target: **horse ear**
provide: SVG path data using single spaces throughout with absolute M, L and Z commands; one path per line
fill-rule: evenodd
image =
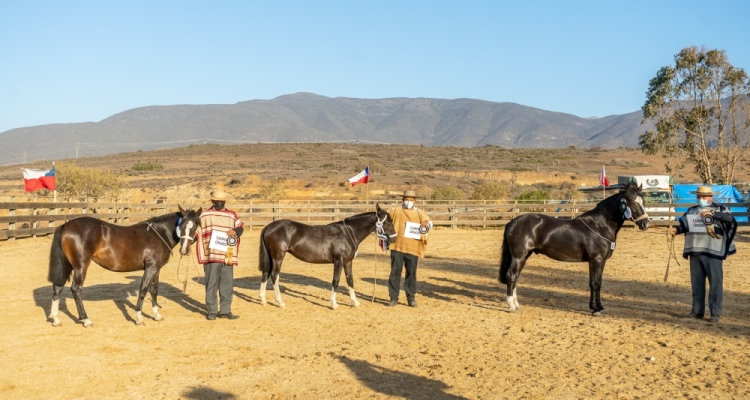
M 382 211 L 381 206 L 380 208 L 379 203 L 376 203 L 376 209 L 378 212 Z
M 203 207 L 199 208 L 196 212 L 197 215 L 200 216 L 202 212 L 202 208 Z
M 638 190 L 641 191 L 642 191 L 642 185 L 641 183 L 638 187 Z
M 178 206 L 179 212 L 182 217 L 185 217 L 186 215 L 186 211 L 181 207 L 182 206 L 178 204 Z

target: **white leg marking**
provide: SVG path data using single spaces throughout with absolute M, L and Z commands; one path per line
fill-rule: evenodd
M 275 296 L 277 303 L 281 308 L 285 307 L 285 303 L 282 301 L 279 287 L 278 282 L 280 278 L 278 275 L 275 280 L 273 285 L 274 287 Z
M 338 306 L 337 302 L 336 301 L 336 293 L 334 288 L 332 287 L 330 298 L 331 304 L 332 309 L 336 309 Z
M 356 294 L 353 288 L 350 287 L 349 289 L 350 299 L 352 300 L 353 304 L 355 307 L 359 307 L 360 305 L 360 304 L 357 299 Z
M 140 311 L 139 310 L 136 314 L 136 325 L 142 325 L 144 324 L 144 320 L 142 316 L 142 312 Z
M 86 327 L 91 327 L 93 324 L 90 319 L 86 318 L 88 319 L 83 320 L 83 326 Z
M 61 323 L 58 317 L 59 303 L 59 299 L 55 300 L 53 300 L 49 317 L 53 320 L 53 326 L 59 326 L 62 324 Z
M 511 294 L 511 296 L 507 296 L 506 301 L 509 307 L 509 312 L 517 312 L 516 306 L 515 305 L 514 298 Z
M 159 313 L 159 306 L 153 306 L 153 310 L 154 318 L 156 321 L 160 321 L 163 320 L 163 316 Z
M 516 309 L 520 309 L 520 306 L 518 300 L 517 292 L 517 288 L 514 288 L 513 292 L 513 296 L 514 304 Z
M 265 305 L 267 304 L 266 299 L 266 289 L 267 283 L 266 281 L 262 281 L 260 287 L 260 291 L 259 295 L 261 303 L 261 305 Z

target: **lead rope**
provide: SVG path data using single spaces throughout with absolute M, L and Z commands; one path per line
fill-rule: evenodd
M 675 253 L 674 245 L 675 237 L 676 236 L 670 235 L 669 230 L 667 230 L 667 243 L 669 252 L 669 256 L 665 274 L 664 279 L 665 284 L 668 279 L 669 270 L 671 259 L 674 258 L 678 266 L 681 266 Z
M 149 228 L 154 231 L 157 235 L 167 247 L 170 251 L 170 255 L 173 255 L 173 247 L 170 247 L 164 239 L 155 228 L 154 229 L 151 223 L 147 221 L 146 223 L 147 225 L 147 230 L 148 232 Z
M 183 284 L 183 293 L 186 293 L 187 285 L 189 278 L 189 266 L 186 266 L 185 271 L 185 278 L 183 281 L 180 277 L 180 267 L 183 256 L 181 255 L 178 262 L 177 273 L 177 278 L 179 282 Z M 197 275 L 199 279 L 203 277 L 199 269 L 195 263 L 195 262 L 191 257 L 192 265 L 194 266 Z
M 376 221 L 375 227 L 378 240 L 378 246 L 381 250 L 381 252 L 385 252 L 387 245 L 387 237 L 383 229 L 383 222 L 387 219 L 387 214 L 381 221 L 377 216 L 376 212 L 377 223 Z M 374 277 L 373 290 L 371 298 L 371 303 L 374 303 L 375 293 L 377 285 L 377 268 L 378 262 L 376 262 L 374 269 Z

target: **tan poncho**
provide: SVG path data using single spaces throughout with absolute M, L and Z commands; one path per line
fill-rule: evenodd
M 389 249 L 412 255 L 415 255 L 423 259 L 426 245 L 419 240 L 404 237 L 406 226 L 406 222 L 410 222 L 419 223 L 430 220 L 425 212 L 416 208 L 410 209 L 406 209 L 402 207 L 398 207 L 387 210 L 393 222 L 394 227 L 397 233 L 397 237 L 395 243 L 389 245 Z
M 212 233 L 215 230 L 223 232 L 242 227 L 243 223 L 234 211 L 224 209 L 220 211 L 211 208 L 202 212 L 200 219 L 201 225 L 197 232 L 196 253 L 199 264 L 216 263 L 224 263 L 225 257 L 225 253 L 215 249 L 209 249 L 209 244 Z M 235 266 L 238 264 L 238 255 L 241 242 L 239 238 L 233 252 L 232 265 Z

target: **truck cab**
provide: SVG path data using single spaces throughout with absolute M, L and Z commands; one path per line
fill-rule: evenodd
M 668 204 L 673 203 L 673 199 L 671 187 L 673 183 L 673 178 L 668 175 L 639 175 L 635 176 L 618 176 L 618 184 L 625 186 L 632 183 L 642 186 L 645 203 L 657 203 Z M 674 212 L 674 207 L 664 206 L 652 206 L 644 208 L 647 213 L 660 212 Z M 663 221 L 674 220 L 674 217 L 666 216 L 649 216 L 649 220 L 659 220 Z

